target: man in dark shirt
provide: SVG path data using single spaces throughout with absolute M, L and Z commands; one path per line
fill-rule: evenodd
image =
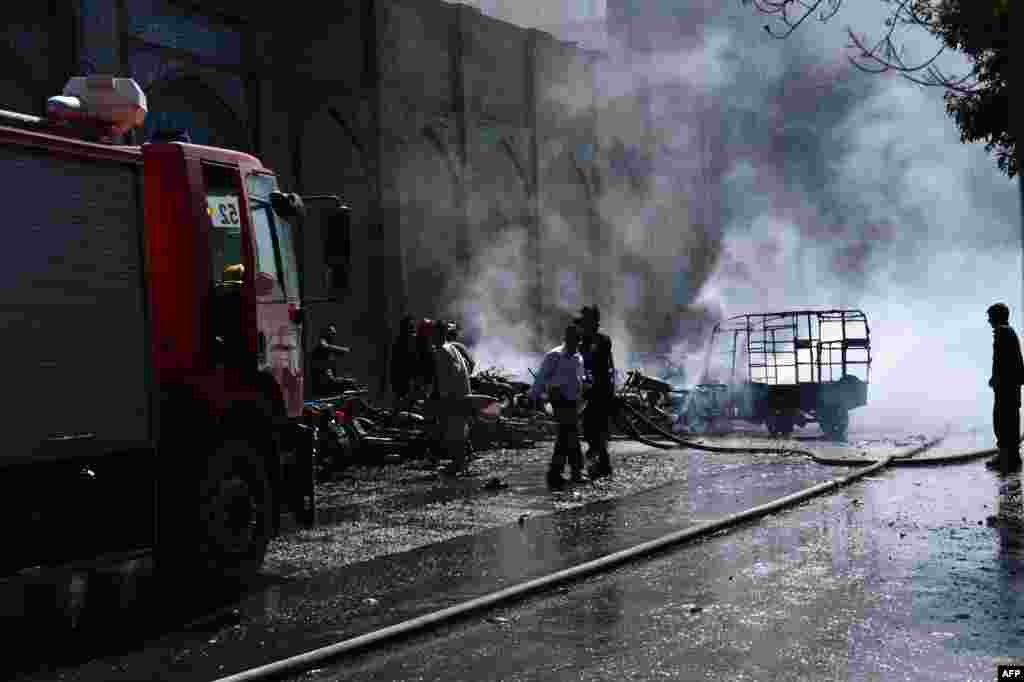
M 599 309 L 595 306 L 583 308 L 576 323 L 581 331 L 580 352 L 583 358 L 584 368 L 590 377 L 591 385 L 584 397 L 587 401 L 583 416 L 584 437 L 589 447 L 587 455 L 591 462 L 589 474 L 591 479 L 612 476 L 608 446 L 610 431 L 609 423 L 614 407 L 614 366 L 612 354 L 612 341 L 608 336 L 598 331 L 600 320 Z
M 992 373 L 989 383 L 994 392 L 993 423 L 999 454 L 986 465 L 990 468 L 1005 471 L 1022 467 L 1019 449 L 1021 428 L 1020 423 L 1021 386 L 1024 381 L 1024 366 L 1018 337 L 1008 323 L 1009 309 L 1004 303 L 996 303 L 988 308 L 988 320 L 993 329 L 994 340 Z
M 330 322 L 321 334 L 312 355 L 314 378 L 314 393 L 319 397 L 338 394 L 353 387 L 355 383 L 348 379 L 336 377 L 336 356 L 350 353 L 350 348 L 335 345 L 334 341 L 337 335 L 337 326 Z

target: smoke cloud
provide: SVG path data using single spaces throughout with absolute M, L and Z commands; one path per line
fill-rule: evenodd
M 849 307 L 865 310 L 871 328 L 873 356 L 868 405 L 853 412 L 851 426 L 924 430 L 948 423 L 989 428 L 992 396 L 987 386 L 992 338 L 983 313 L 997 299 L 1011 305 L 1011 324 L 1020 327 L 1021 254 L 1018 193 L 980 145 L 962 145 L 954 122 L 946 116 L 939 90 L 922 88 L 901 79 L 860 73 L 846 63 L 842 26 L 810 24 L 783 42 L 769 38 L 761 27 L 770 20 L 736 2 L 632 3 L 649 19 L 637 21 L 635 33 L 645 36 L 653 51 L 631 51 L 615 33 L 607 37 L 608 56 L 601 68 L 600 162 L 607 172 L 598 207 L 606 237 L 600 240 L 572 234 L 571 221 L 549 207 L 544 220 L 546 247 L 559 255 L 549 329 L 586 303 L 601 304 L 605 330 L 613 337 L 619 368 L 640 367 L 683 384 L 699 380 L 703 346 L 714 321 L 741 313 Z M 510 254 L 522 254 L 522 243 L 512 239 L 499 250 L 484 255 L 469 297 L 481 320 L 478 353 L 483 360 L 522 373 L 538 356 L 524 353 L 524 337 L 533 350 L 558 343 L 557 335 L 537 340 L 529 324 L 515 317 L 532 273 Z M 854 9 L 836 18 L 864 31 L 878 31 L 885 9 Z M 913 38 L 912 48 L 927 54 L 930 39 Z M 500 17 L 500 8 L 480 7 Z

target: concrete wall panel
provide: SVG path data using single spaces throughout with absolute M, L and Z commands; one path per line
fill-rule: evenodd
M 527 98 L 526 53 L 527 31 L 519 27 L 488 17 L 477 12 L 465 11 L 462 36 L 464 55 L 463 69 L 468 110 L 468 116 L 495 120 L 514 125 L 523 123 Z
M 381 3 L 378 9 L 381 34 L 378 40 L 381 70 L 380 86 L 385 102 L 405 100 L 402 108 L 409 109 L 409 103 L 416 103 L 417 107 L 437 112 L 452 110 L 451 37 L 452 14 L 449 7 L 443 3 L 418 0 L 397 0 L 389 3 Z

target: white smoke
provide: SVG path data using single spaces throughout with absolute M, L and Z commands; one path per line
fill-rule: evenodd
M 1021 251 L 1017 192 L 980 145 L 962 145 L 954 122 L 945 113 L 940 93 L 893 78 L 859 73 L 845 63 L 843 24 L 809 24 L 785 42 L 768 38 L 760 26 L 771 21 L 747 8 L 713 2 L 674 3 L 681 32 L 676 46 L 647 56 L 627 58 L 611 36 L 609 57 L 599 77 L 608 139 L 600 140 L 606 154 L 618 138 L 634 145 L 647 144 L 634 98 L 648 82 L 659 86 L 651 104 L 655 155 L 649 161 L 652 191 L 647 196 L 614 184 L 601 199 L 600 213 L 612 230 L 609 247 L 616 255 L 598 265 L 573 262 L 557 278 L 557 313 L 563 315 L 580 304 L 602 301 L 603 328 L 613 337 L 620 369 L 660 348 L 668 354 L 663 363 L 651 362 L 644 368 L 665 374 L 680 365 L 687 383 L 699 375 L 710 324 L 729 315 L 801 308 L 861 308 L 871 324 L 873 359 L 868 405 L 853 412 L 852 424 L 925 429 L 951 422 L 970 426 L 991 424 L 991 394 L 987 384 L 992 338 L 983 311 L 997 299 L 1011 305 L 1011 324 L 1020 327 Z M 509 323 L 507 297 L 518 302 L 530 275 L 521 266 L 496 257 L 472 289 L 471 302 L 487 331 L 476 353 L 511 366 L 534 362 L 523 354 L 525 338 L 551 348 L 559 338 L 535 339 L 524 322 Z M 871 3 L 854 3 L 845 19 L 859 31 L 878 31 L 885 8 L 862 9 Z M 565 249 L 567 220 L 548 217 L 553 244 Z M 917 54 L 927 54 L 935 42 L 918 34 L 908 36 Z M 589 269 L 603 275 L 598 288 L 571 274 Z M 516 0 L 516 11 L 528 16 L 530 1 Z M 496 272 L 503 266 L 516 274 L 503 281 Z M 643 7 L 656 8 L 673 4 L 655 0 Z

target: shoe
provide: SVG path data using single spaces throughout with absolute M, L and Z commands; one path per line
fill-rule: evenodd
M 588 472 L 590 479 L 596 479 L 610 477 L 612 476 L 612 470 L 610 466 L 593 465 Z
M 582 471 L 572 473 L 571 482 L 575 484 L 580 484 L 588 482 L 589 478 L 584 475 Z
M 1003 452 L 989 460 L 985 465 L 988 469 L 999 472 L 1003 472 L 1020 471 L 1022 467 L 1022 460 L 1019 453 Z
M 568 482 L 559 474 L 548 474 L 547 481 L 549 488 L 556 490 L 564 489 Z

